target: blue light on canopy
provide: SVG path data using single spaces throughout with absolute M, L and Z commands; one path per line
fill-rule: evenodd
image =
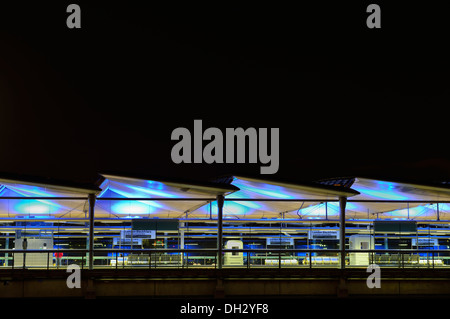
M 75 203 L 71 201 L 56 201 L 51 198 L 56 197 L 68 197 L 79 196 L 79 194 L 71 192 L 58 190 L 50 188 L 23 184 L 9 184 L 7 183 L 3 185 L 2 194 L 4 196 L 19 197 L 16 199 L 9 199 L 8 204 L 9 208 L 12 208 L 13 212 L 19 215 L 29 216 L 29 218 L 47 218 L 51 215 L 76 211 L 78 207 L 83 206 L 83 202 Z M 48 199 L 34 199 L 31 197 L 48 197 Z
M 27 185 L 19 185 L 21 186 L 15 185 L 17 184 L 11 185 L 7 184 L 6 186 L 7 188 L 16 192 L 26 197 L 48 197 L 71 196 L 79 196 L 78 194 L 68 193 L 69 192 L 54 191 L 44 187 L 35 186 Z
M 266 183 L 259 183 L 258 186 L 254 185 L 250 182 L 235 178 L 232 184 L 242 190 L 231 194 L 226 197 L 231 198 L 249 198 L 250 195 L 245 196 L 243 193 L 250 192 L 265 196 L 266 197 L 274 198 L 287 199 L 294 198 L 294 196 L 287 194 L 286 189 L 283 187 Z
M 409 208 L 399 209 L 392 211 L 383 213 L 383 216 L 397 218 L 405 219 L 409 217 L 409 219 L 414 219 L 420 217 L 427 217 L 436 216 L 437 212 L 437 209 L 436 204 L 426 204 L 428 205 L 423 205 Z
M 249 213 L 255 209 L 236 202 L 227 201 L 224 203 L 223 210 L 223 214 L 226 215 L 245 215 Z M 216 202 L 213 202 L 211 206 L 211 213 L 214 214 L 218 214 L 218 207 Z
M 131 199 L 134 197 L 146 197 L 144 196 L 136 196 L 136 193 L 134 192 L 129 192 L 117 189 L 114 189 L 114 192 L 126 198 L 130 198 Z M 146 205 L 151 206 L 158 208 L 163 208 L 164 206 L 157 202 L 151 201 L 135 201 L 142 203 Z
M 109 189 L 114 192 L 121 194 L 127 198 L 146 197 L 151 196 L 165 198 L 176 198 L 181 197 L 176 194 L 174 194 L 170 187 L 159 182 L 145 181 L 145 185 L 140 186 L 120 182 L 116 181 L 109 181 Z
M 303 217 L 312 216 L 317 216 L 324 217 L 327 215 L 339 215 L 339 204 L 332 202 L 331 203 L 327 203 L 326 207 L 324 202 L 316 205 L 312 205 L 301 209 L 297 211 L 297 214 Z
M 244 215 L 248 213 L 254 209 L 235 202 L 226 202 L 224 205 L 223 209 L 224 215 L 228 214 L 233 215 Z
M 339 203 L 335 202 L 329 202 L 327 203 L 321 203 L 316 205 L 312 205 L 301 209 L 297 211 L 299 215 L 304 217 L 311 216 L 318 216 L 325 219 L 325 216 L 338 216 L 340 213 L 340 207 Z M 346 203 L 346 211 L 356 210 L 357 206 L 353 203 Z
M 240 205 L 246 206 L 246 207 L 259 210 L 262 209 L 262 205 L 257 202 L 249 201 L 237 201 L 233 203 L 236 203 Z M 229 202 L 226 202 L 227 205 L 229 205 Z
M 157 208 L 146 204 L 139 201 L 127 202 L 129 201 L 116 201 L 111 204 L 111 210 L 114 214 L 127 215 L 128 215 L 151 214 L 157 210 Z
M 163 183 L 155 181 L 150 180 L 146 180 L 148 181 L 146 182 L 149 188 L 154 189 L 163 190 L 167 188 L 167 186 Z
M 415 198 L 410 198 L 400 191 L 396 191 L 396 184 L 391 182 L 381 181 L 374 181 L 375 187 L 369 187 L 360 183 L 354 183 L 351 187 L 361 193 L 361 195 L 366 195 L 370 197 L 382 200 L 404 200 L 413 199 Z
M 52 214 L 56 213 L 59 209 L 59 205 L 52 203 L 49 201 L 45 201 L 37 200 L 29 200 L 26 199 L 22 200 L 17 200 L 13 205 L 14 211 L 20 214 L 37 215 L 48 214 Z
M 388 192 L 376 190 L 371 190 L 367 189 L 365 190 L 358 190 L 359 192 L 367 195 L 371 197 L 388 200 L 406 200 L 409 198 L 406 196 L 404 196 L 392 191 L 393 192 Z
M 137 191 L 135 192 L 140 192 L 142 193 L 160 197 L 174 198 L 178 197 L 174 195 L 169 193 L 166 191 L 161 191 L 153 189 L 149 189 L 135 186 L 129 185 L 128 187 L 131 189 Z
M 48 191 L 44 188 L 35 186 L 21 185 L 20 187 L 16 186 L 7 185 L 6 188 L 11 190 L 24 197 L 25 199 L 13 200 L 13 207 L 14 211 L 20 214 L 36 215 L 49 214 L 53 214 L 57 212 L 62 206 L 51 200 L 42 200 L 26 199 L 26 197 L 53 197 L 57 196 L 56 194 Z
M 42 215 L 23 215 L 25 216 L 20 216 L 20 218 L 29 219 L 44 219 L 55 218 L 54 216 Z

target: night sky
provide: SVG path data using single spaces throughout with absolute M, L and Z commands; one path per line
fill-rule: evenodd
M 194 119 L 203 119 L 203 127 L 280 128 L 280 169 L 274 178 L 299 180 L 348 175 L 361 175 L 429 180 L 450 180 L 449 107 L 448 25 L 445 10 L 439 2 L 390 4 L 379 1 L 382 11 L 382 29 L 367 29 L 366 24 L 368 2 L 348 3 L 325 2 L 288 6 L 273 3 L 245 5 L 238 3 L 145 5 L 137 1 L 121 4 L 112 2 L 78 3 L 81 7 L 81 29 L 67 29 L 67 1 L 39 2 L 0 5 L 0 123 L 1 133 L 0 172 L 24 174 L 86 182 L 95 181 L 101 172 L 114 171 L 136 174 L 203 179 L 234 173 L 258 175 L 261 164 L 173 164 L 169 153 L 175 142 L 170 139 L 171 131 L 178 127 L 188 127 L 192 132 Z

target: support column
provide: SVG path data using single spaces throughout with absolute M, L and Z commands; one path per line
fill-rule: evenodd
M 89 204 L 89 247 L 88 245 L 89 253 L 89 270 L 93 269 L 93 261 L 94 253 L 93 255 L 94 245 L 94 210 L 96 197 L 95 194 L 89 194 L 88 198 Z
M 224 196 L 222 195 L 217 195 L 218 215 L 218 226 L 217 239 L 218 259 L 217 265 L 218 269 L 222 269 L 222 262 L 223 242 L 223 214 Z
M 185 251 L 184 253 L 185 245 L 184 230 L 185 224 L 184 222 L 180 222 L 179 233 L 180 242 L 179 243 L 179 249 L 180 249 L 184 250 L 180 253 L 181 260 L 181 264 L 184 268 L 184 263 L 185 257 L 184 259 Z
M 345 196 L 341 196 L 340 198 L 339 196 L 340 219 L 340 241 L 339 239 L 340 247 L 340 268 L 343 269 L 345 268 L 345 253 L 346 255 L 345 248 L 345 237 L 346 233 L 345 228 L 345 211 L 347 199 Z

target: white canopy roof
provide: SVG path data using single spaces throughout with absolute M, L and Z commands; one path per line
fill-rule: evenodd
M 346 185 L 334 185 L 332 181 L 313 183 L 296 183 L 241 176 L 228 177 L 228 183 L 202 183 L 111 175 L 104 175 L 104 180 L 97 192 L 98 197 L 95 209 L 96 218 L 216 218 L 217 210 L 216 195 L 221 194 L 225 195 L 224 218 L 235 219 L 283 218 L 288 219 L 339 219 L 339 196 L 348 197 L 346 208 L 346 218 L 350 220 L 389 219 L 436 220 L 438 213 L 441 220 L 450 220 L 450 188 L 445 185 L 429 185 L 356 177 L 352 177 Z M 96 188 L 81 188 L 7 179 L 0 180 L 0 207 L 0 218 L 86 218 L 88 211 L 87 193 L 96 193 Z

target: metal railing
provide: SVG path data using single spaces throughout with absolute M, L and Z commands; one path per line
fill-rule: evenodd
M 404 249 L 400 250 L 396 249 L 378 249 L 376 250 L 346 250 L 347 253 L 352 254 L 367 254 L 369 264 L 376 264 L 381 267 L 411 268 L 412 267 L 422 267 L 433 268 L 441 266 L 445 267 L 446 266 L 450 268 L 450 249 L 441 249 L 437 250 L 423 249 Z
M 85 249 L 28 249 L 24 250 L 14 249 L 10 250 L 6 249 L 0 249 L 0 268 L 21 269 L 31 269 L 35 268 L 46 269 L 55 269 L 64 268 L 68 265 L 74 263 L 78 264 L 82 269 L 87 268 L 86 264 L 88 259 L 88 254 L 89 250 Z M 55 253 L 62 254 L 62 257 L 53 256 Z
M 94 262 L 93 269 L 115 269 L 146 268 L 150 269 L 173 268 L 185 269 L 194 268 L 218 268 L 219 249 L 95 249 L 92 258 Z M 340 249 L 222 249 L 223 268 L 300 268 L 340 268 Z M 378 249 L 374 250 L 345 250 L 345 267 L 351 268 L 358 267 L 366 267 L 370 264 L 376 264 L 381 267 L 402 268 L 421 268 L 450 267 L 450 250 L 429 250 L 405 249 L 401 250 L 385 249 Z M 89 250 L 85 249 L 14 250 L 1 249 L 0 254 L 0 269 L 58 269 L 65 268 L 71 264 L 78 264 L 81 269 L 88 269 Z M 62 257 L 56 257 L 53 253 L 62 253 Z

